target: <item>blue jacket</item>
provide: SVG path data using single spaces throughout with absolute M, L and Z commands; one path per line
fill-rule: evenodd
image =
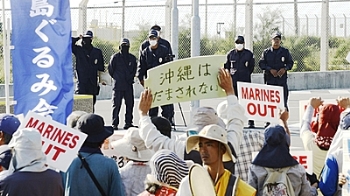
M 94 95 L 98 94 L 98 83 L 97 79 L 98 75 L 98 71 L 104 71 L 104 61 L 102 53 L 100 49 L 93 47 L 90 52 L 81 46 L 75 44 L 80 38 L 72 38 L 72 51 L 76 58 L 76 71 L 78 80 L 77 89 L 80 94 L 90 94 Z
M 234 68 L 236 72 L 233 74 L 231 72 L 231 76 L 234 82 L 240 81 L 243 82 L 251 82 L 251 75 L 254 70 L 255 62 L 254 56 L 252 52 L 246 49 L 242 51 L 237 51 L 236 49 L 232 49 L 227 55 L 227 60 L 225 64 L 224 63 L 224 68 L 229 70 L 229 71 Z
M 329 157 L 327 157 L 326 162 L 322 171 L 320 180 L 319 184 L 319 188 L 324 196 L 332 196 L 341 195 L 341 189 L 339 185 L 338 186 L 338 181 L 339 171 L 341 171 L 342 164 L 340 163 L 342 162 L 343 150 L 339 150 L 333 154 L 329 155 Z M 339 160 L 339 165 L 338 163 Z
M 120 196 L 124 196 L 124 192 L 122 183 L 120 175 L 117 164 L 114 160 L 104 156 L 99 149 L 88 148 L 86 147 L 81 147 L 80 154 L 85 158 L 97 180 L 107 195 Z M 65 189 L 65 196 L 75 196 L 79 195 L 90 196 L 96 196 L 101 195 L 98 189 L 89 175 L 87 171 L 82 164 L 81 160 L 78 157 L 74 159 L 66 173 L 62 173 L 64 189 Z
M 120 52 L 118 52 L 112 56 L 108 66 L 108 70 L 109 74 L 114 80 L 114 85 L 113 90 L 126 90 L 132 88 L 132 84 L 134 83 L 134 78 L 136 74 L 137 66 L 136 57 L 130 53 L 125 55 Z
M 156 67 L 160 65 L 171 61 L 169 57 L 169 53 L 168 48 L 160 44 L 159 43 L 157 49 L 151 49 L 151 47 L 148 47 L 143 50 L 140 57 L 138 73 L 138 77 L 140 81 L 143 81 L 146 77 L 147 79 L 147 70 Z
M 289 52 L 289 50 L 283 47 L 278 48 L 280 49 L 275 50 L 271 47 L 263 51 L 261 58 L 259 61 L 259 67 L 263 70 L 265 70 L 267 84 L 271 84 L 280 85 L 284 84 L 287 80 L 287 72 L 285 72 L 285 74 L 280 77 L 279 76 L 275 77 L 270 73 L 270 69 L 274 69 L 278 71 L 284 67 L 287 71 L 292 69 L 294 63 L 292 57 Z

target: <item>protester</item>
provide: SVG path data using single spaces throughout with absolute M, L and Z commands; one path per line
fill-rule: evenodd
M 157 31 L 155 30 L 151 30 L 148 35 L 150 46 L 144 49 L 141 54 L 140 56 L 138 74 L 138 78 L 141 84 L 144 85 L 144 80 L 148 77 L 148 73 L 147 71 L 152 68 L 157 67 L 161 65 L 169 62 L 173 59 L 169 57 L 168 48 L 167 48 L 159 43 L 159 35 Z M 168 119 L 173 126 L 175 125 L 174 122 L 174 105 L 172 104 L 169 104 L 160 106 L 162 109 L 162 116 Z M 158 111 L 159 107 L 153 107 L 155 108 L 150 108 L 149 112 L 149 116 L 154 117 L 158 116 Z
M 256 194 L 256 190 L 234 175 L 229 171 L 224 168 L 223 161 L 235 161 L 227 141 L 228 136 L 226 130 L 221 127 L 217 125 L 207 125 L 200 131 L 198 135 L 189 136 L 187 140 L 186 149 L 187 153 L 188 151 L 195 150 L 199 151 L 204 165 L 206 167 L 215 188 L 216 194 L 221 196 L 226 195 L 230 195 L 251 196 Z M 191 195 L 189 178 L 188 176 L 182 181 L 178 192 L 180 196 L 184 196 Z
M 12 173 L 9 169 L 10 162 L 12 158 L 12 154 L 11 149 L 8 145 L 4 144 L 5 145 L 0 145 L 0 181 L 4 180 L 4 179 Z
M 310 193 L 311 189 L 310 183 L 307 180 L 306 176 L 306 172 L 303 166 L 298 163 L 289 153 L 289 137 L 284 128 L 279 125 L 274 126 L 269 126 L 265 131 L 265 142 L 263 147 L 258 154 L 252 163 L 249 171 L 248 178 L 248 183 L 256 189 L 258 196 L 266 195 L 265 191 L 265 186 L 267 186 L 266 189 L 271 188 L 268 190 L 275 190 L 265 184 L 269 178 L 272 173 L 278 173 L 279 178 L 283 178 L 283 173 L 285 174 L 284 179 L 278 180 L 273 182 L 274 186 L 282 191 L 287 191 L 288 195 L 305 196 L 313 195 L 317 195 L 316 189 L 317 183 L 313 185 L 313 190 L 312 194 Z M 277 183 L 283 183 L 281 184 L 275 184 Z M 284 187 L 287 190 L 283 190 Z
M 84 111 L 73 111 L 67 118 L 67 126 L 73 128 L 75 128 L 77 124 L 78 119 L 83 115 L 88 113 Z
M 17 130 L 20 125 L 20 123 L 19 119 L 15 116 L 11 114 L 6 114 L 2 113 L 4 114 L 0 114 L 0 145 L 8 144 L 12 138 L 12 136 L 16 130 Z
M 142 94 L 139 104 L 140 122 L 140 127 L 139 132 L 142 139 L 144 140 L 147 147 L 156 151 L 163 149 L 169 149 L 182 159 L 185 159 L 185 149 L 187 136 L 191 135 L 193 130 L 196 134 L 203 126 L 211 124 L 217 124 L 225 128 L 225 123 L 218 117 L 214 109 L 207 107 L 199 108 L 197 112 L 194 116 L 194 122 L 193 128 L 190 128 L 186 135 L 181 135 L 180 137 L 172 138 L 171 139 L 161 134 L 151 122 L 151 121 L 147 114 L 152 102 L 152 95 L 150 90 L 146 89 Z M 239 148 L 242 138 L 243 123 L 245 119 L 243 107 L 238 104 L 237 98 L 234 93 L 231 76 L 228 71 L 222 68 L 219 72 L 219 85 L 226 91 L 228 106 L 224 108 L 222 113 L 229 123 L 227 124 L 228 140 L 237 154 L 239 152 Z M 198 161 L 191 158 L 190 159 L 197 163 Z
M 75 158 L 66 172 L 62 174 L 65 191 L 65 196 L 72 196 L 81 195 L 88 196 L 105 195 L 124 196 L 124 192 L 119 172 L 118 167 L 114 160 L 104 156 L 103 155 L 100 149 L 105 139 L 113 134 L 113 127 L 104 127 L 104 121 L 101 116 L 94 114 L 84 114 L 78 119 L 76 129 L 88 135 L 80 150 L 77 158 Z M 93 178 L 96 178 L 98 184 L 94 182 Z M 88 169 L 89 167 L 92 174 L 89 174 Z
M 89 30 L 83 35 L 80 35 L 80 37 L 72 37 L 72 51 L 76 58 L 76 71 L 78 80 L 76 90 L 76 94 L 85 94 L 93 96 L 93 106 L 96 102 L 96 97 L 99 93 L 100 89 L 97 78 L 98 74 L 98 71 L 105 71 L 103 55 L 101 50 L 97 48 L 92 45 L 93 37 L 93 32 Z M 82 47 L 76 44 L 79 39 L 82 39 Z
M 235 41 L 235 48 L 230 51 L 227 55 L 227 59 L 225 65 L 224 63 L 224 68 L 229 70 L 232 78 L 235 95 L 237 95 L 238 97 L 237 82 L 246 82 L 250 83 L 251 81 L 251 74 L 253 73 L 255 65 L 255 61 L 253 53 L 249 50 L 245 48 L 245 44 L 244 37 L 242 36 L 237 36 L 236 40 Z M 254 121 L 255 120 L 249 120 L 248 122 L 249 128 L 255 128 Z
M 124 99 L 125 107 L 125 124 L 123 128 L 127 129 L 131 127 L 135 127 L 133 124 L 133 119 L 134 97 L 134 91 L 133 84 L 137 69 L 137 62 L 135 56 L 129 52 L 130 46 L 129 39 L 123 38 L 120 43 L 119 47 L 120 51 L 112 55 L 108 66 L 108 70 L 109 74 L 114 80 L 112 104 L 113 111 L 112 112 L 112 125 L 114 130 L 118 130 L 119 118 L 120 109 L 122 104 L 122 100 Z
M 151 169 L 148 162 L 151 158 L 154 153 L 153 151 L 146 148 L 144 141 L 140 138 L 139 133 L 137 128 L 129 128 L 124 135 L 122 139 L 112 142 L 111 145 L 114 150 L 114 154 L 119 157 L 123 157 L 127 159 L 128 163 L 121 168 L 120 171 L 121 178 L 123 182 L 125 193 L 126 196 L 134 196 L 140 193 L 144 190 L 144 182 L 146 178 L 147 174 L 151 174 Z
M 318 119 L 316 119 L 316 122 L 312 121 L 312 117 L 314 110 L 320 107 L 324 103 L 320 98 L 311 98 L 303 116 L 300 133 L 300 136 L 303 142 L 304 149 L 313 152 L 313 171 L 317 177 L 319 176 L 323 167 L 327 152 L 331 144 L 333 137 L 337 130 L 340 120 L 340 111 L 339 106 L 332 104 L 327 104 L 321 107 L 319 111 Z
M 343 173 L 343 139 L 345 134 L 349 131 L 350 125 L 350 109 L 345 109 L 347 110 L 343 111 L 341 120 L 340 125 L 334 137 L 331 145 L 327 154 L 327 156 L 320 178 L 319 188 L 324 196 L 342 196 L 342 185 L 346 186 L 349 180 L 345 177 L 349 174 Z M 349 99 L 347 99 L 345 104 L 347 104 L 347 108 L 349 105 Z
M 186 162 L 181 159 L 173 152 L 169 150 L 165 149 L 157 152 L 153 155 L 150 161 L 151 168 L 152 172 L 151 175 L 148 175 L 146 181 L 146 190 L 138 196 L 148 196 L 152 195 L 159 196 L 175 196 L 178 188 L 182 179 L 188 174 L 188 166 Z
M 13 156 L 9 168 L 13 173 L 0 182 L 0 188 L 3 195 L 10 195 L 47 196 L 62 196 L 64 192 L 63 193 L 62 179 L 59 173 L 48 168 L 46 164 L 46 155 L 42 151 L 42 145 L 41 134 L 37 130 L 30 128 L 24 128 L 26 129 L 21 129 L 15 132 L 11 141 L 8 146 L 12 149 Z

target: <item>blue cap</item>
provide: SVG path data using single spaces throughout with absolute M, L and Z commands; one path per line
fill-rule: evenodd
M 85 37 L 91 37 L 89 38 L 93 37 L 93 32 L 89 30 L 82 36 Z
M 122 44 L 126 45 L 130 45 L 130 43 L 128 39 L 127 38 L 123 38 L 120 43 L 120 45 L 124 45 Z
M 275 32 L 271 35 L 271 39 L 273 39 L 277 37 L 281 39 L 281 33 L 279 32 Z
M 20 125 L 20 122 L 18 118 L 13 115 L 9 114 L 0 114 L 0 131 L 4 132 L 8 134 L 13 135 L 13 133 L 17 130 Z
M 150 30 L 148 35 L 149 39 L 151 37 L 158 37 L 158 32 L 155 30 Z
M 240 42 L 244 43 L 244 37 L 242 36 L 237 36 L 236 41 L 235 39 L 235 43 Z

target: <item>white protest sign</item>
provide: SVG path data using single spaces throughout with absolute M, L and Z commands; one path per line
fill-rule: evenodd
M 290 153 L 294 159 L 298 161 L 305 169 L 307 173 L 311 175 L 313 172 L 313 160 L 312 151 L 290 151 Z M 254 160 L 258 153 L 259 152 L 253 152 L 252 155 L 252 160 Z
M 42 139 L 43 151 L 47 157 L 47 164 L 52 167 L 60 170 L 64 172 L 68 169 L 73 159 L 77 157 L 77 153 L 88 135 L 55 121 L 50 118 L 39 115 L 33 112 L 28 112 L 28 113 L 18 129 L 29 128 L 33 128 L 37 130 L 41 133 Z
M 280 116 L 279 117 L 280 110 L 284 110 L 284 96 L 282 87 L 262 84 L 258 84 L 241 82 L 237 82 L 239 102 L 245 109 L 247 118 L 253 120 L 269 122 L 274 122 L 278 123 Z
M 302 122 L 302 119 L 303 117 L 309 102 L 309 100 L 300 100 L 299 103 L 299 122 Z M 313 118 L 316 118 L 317 114 L 318 112 L 319 114 L 319 110 L 323 105 L 328 104 L 333 104 L 337 105 L 337 101 L 334 99 L 321 99 L 324 101 L 322 105 L 318 108 L 315 109 L 313 114 Z M 340 110 L 342 113 L 345 109 L 344 108 L 340 108 Z
M 343 165 L 342 172 L 346 177 L 346 182 L 342 187 L 342 195 L 345 196 L 350 196 L 350 132 L 344 131 L 343 134 Z
M 205 99 L 212 98 L 225 97 L 226 95 L 223 89 L 218 84 L 218 79 L 217 79 L 219 68 L 223 67 L 227 57 L 223 55 L 215 55 L 213 56 L 205 56 L 183 59 L 167 63 L 151 69 L 147 71 L 148 78 L 144 80 L 145 86 L 151 89 L 153 97 L 152 107 L 173 103 Z

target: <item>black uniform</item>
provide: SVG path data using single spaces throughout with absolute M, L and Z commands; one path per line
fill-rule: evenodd
M 229 70 L 232 78 L 235 95 L 238 95 L 237 87 L 237 83 L 238 81 L 243 82 L 251 82 L 251 75 L 254 69 L 255 63 L 255 61 L 254 56 L 252 52 L 246 49 L 244 49 L 241 51 L 239 51 L 235 49 L 232 49 L 228 54 L 226 63 L 224 64 L 224 68 Z
M 263 70 L 265 71 L 265 76 L 266 84 L 271 85 L 279 86 L 283 87 L 284 93 L 284 104 L 288 111 L 288 104 L 287 106 L 289 92 L 287 82 L 287 70 L 291 70 L 293 66 L 293 61 L 288 49 L 281 47 L 278 49 L 274 49 L 271 47 L 266 49 L 265 49 L 263 53 L 259 62 L 259 67 Z M 281 69 L 286 69 L 286 73 L 281 76 L 274 77 L 270 72 L 271 69 L 274 69 L 278 71 Z
M 75 44 L 80 38 L 72 38 L 72 51 L 76 58 L 76 70 L 78 81 L 77 83 L 76 94 L 84 94 L 93 95 L 93 105 L 96 101 L 96 97 L 99 93 L 99 85 L 97 79 L 98 75 L 98 71 L 104 71 L 104 61 L 102 53 L 100 49 L 93 47 L 90 51 L 83 47 Z
M 157 49 L 151 49 L 151 47 L 146 48 L 141 52 L 139 65 L 138 74 L 138 78 L 141 82 L 142 81 L 146 78 L 147 78 L 147 70 L 156 67 L 160 65 L 171 61 L 171 58 L 169 58 L 169 49 L 165 47 L 165 46 L 158 43 L 158 45 Z M 166 118 L 173 124 L 174 111 L 174 107 L 173 104 L 167 104 L 169 105 L 165 105 L 161 106 L 162 110 L 162 116 Z M 154 117 L 158 116 L 158 107 L 156 107 L 149 110 L 149 116 Z
M 125 125 L 130 127 L 133 123 L 133 118 L 134 96 L 134 90 L 133 88 L 134 78 L 136 74 L 137 66 L 136 57 L 129 53 L 125 54 L 118 52 L 112 56 L 110 62 L 108 66 L 108 71 L 110 75 L 114 80 L 113 95 L 113 100 L 112 125 L 117 127 L 119 123 L 119 114 L 121 106 L 122 100 L 123 98 L 125 103 L 126 108 L 125 119 Z

